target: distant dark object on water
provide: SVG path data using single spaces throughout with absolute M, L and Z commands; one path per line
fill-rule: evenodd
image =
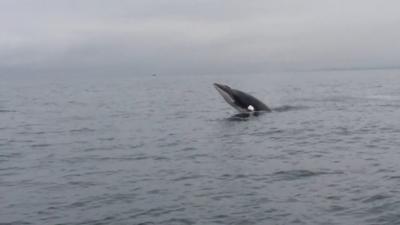
M 271 112 L 271 109 L 262 102 L 249 94 L 246 93 L 239 90 L 233 89 L 226 85 L 219 84 L 214 82 L 214 86 L 217 90 L 222 96 L 228 104 L 230 104 L 233 108 L 237 109 L 240 113 L 245 114 L 253 113 L 258 112 Z
M 152 75 L 153 77 L 158 75 L 154 73 Z

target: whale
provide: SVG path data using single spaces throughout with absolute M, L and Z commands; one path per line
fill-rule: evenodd
M 247 114 L 261 112 L 271 112 L 271 109 L 265 104 L 261 101 L 249 94 L 245 92 L 235 89 L 232 88 L 227 85 L 216 83 L 213 84 L 215 88 L 228 104 L 232 106 L 234 108 L 240 112 L 238 113 Z

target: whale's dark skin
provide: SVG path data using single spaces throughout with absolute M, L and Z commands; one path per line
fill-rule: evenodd
M 221 84 L 215 83 L 214 82 L 214 86 L 221 95 L 225 100 L 226 102 L 236 109 L 241 113 L 264 112 L 271 112 L 271 109 L 262 102 L 249 94 L 242 91 L 231 88 L 229 86 Z

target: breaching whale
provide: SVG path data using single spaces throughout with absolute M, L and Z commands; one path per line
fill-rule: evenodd
M 231 105 L 233 108 L 237 109 L 240 113 L 263 112 L 271 112 L 271 109 L 262 102 L 256 98 L 246 93 L 239 90 L 233 89 L 226 85 L 215 83 L 214 82 L 214 86 L 219 93 L 220 93 L 227 103 Z

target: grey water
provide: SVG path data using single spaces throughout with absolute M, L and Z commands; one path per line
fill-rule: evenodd
M 93 76 L 8 76 L 0 80 L 0 224 L 237 224 L 400 224 L 400 70 L 370 70 L 366 71 L 329 71 L 270 73 L 255 75 L 241 75 L 175 76 L 171 75 Z M 231 119 L 236 112 L 222 98 L 212 86 L 214 82 L 227 84 L 234 88 L 251 93 L 272 108 L 273 112 L 247 118 Z

